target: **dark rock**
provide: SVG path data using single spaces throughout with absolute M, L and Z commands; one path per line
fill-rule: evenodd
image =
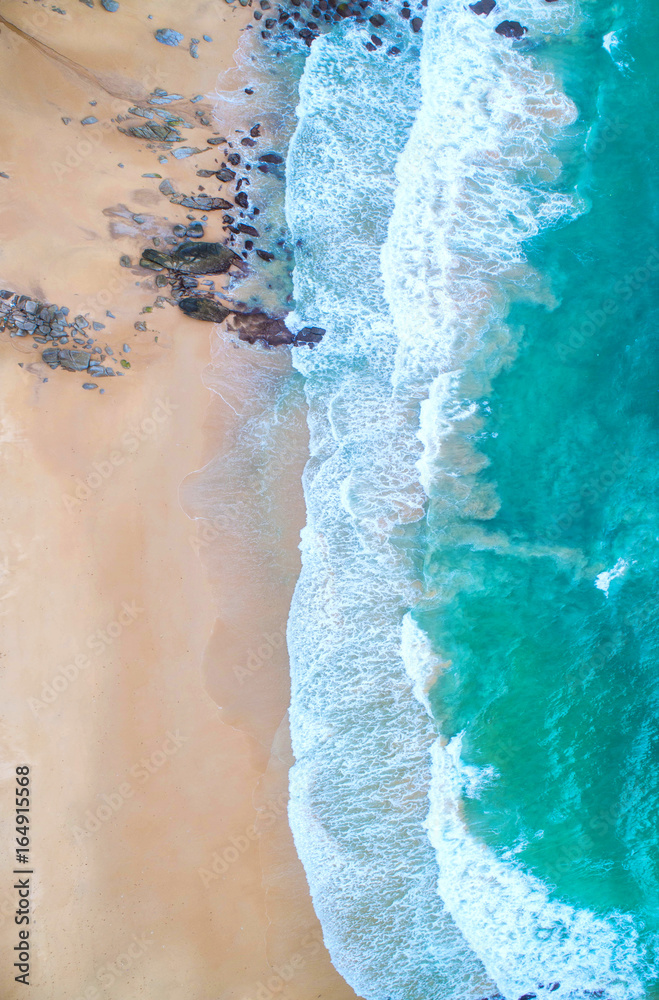
M 89 116 L 81 120 L 81 124 L 86 126 L 87 125 L 98 123 L 98 119 L 93 116 Z
M 82 384 L 82 388 L 86 390 L 92 390 L 98 388 L 98 384 L 91 382 L 86 382 Z
M 324 328 L 310 327 L 305 327 L 299 331 L 295 336 L 294 341 L 295 345 L 302 344 L 308 344 L 310 345 L 321 341 L 326 332 Z
M 172 195 L 176 193 L 176 189 L 172 183 L 169 179 L 165 179 L 160 182 L 159 189 L 162 194 L 167 196 Z
M 253 147 L 257 144 L 253 139 L 248 137 L 245 137 L 240 140 L 241 145 L 248 147 Z
M 253 344 L 259 341 L 265 343 L 269 346 L 279 346 L 293 343 L 293 336 L 286 326 L 283 319 L 275 318 L 259 311 L 248 313 L 232 313 L 231 326 L 238 334 L 240 340 Z
M 278 154 L 274 153 L 267 153 L 259 155 L 259 161 L 270 164 L 282 164 L 284 161 L 283 157 Z
M 237 227 L 238 232 L 243 233 L 247 235 L 255 237 L 259 237 L 259 232 L 253 227 L 249 225 L 240 223 Z
M 203 194 L 195 196 L 186 196 L 176 195 L 171 199 L 172 203 L 176 204 L 189 208 L 207 212 L 216 210 L 232 208 L 231 203 L 221 198 Z
M 554 991 L 558 989 L 561 983 L 557 982 L 552 982 L 548 987 L 549 991 Z
M 513 21 L 505 20 L 495 27 L 495 32 L 505 37 L 519 39 L 529 30 L 517 21 Z
M 63 349 L 58 349 L 58 358 L 60 366 L 70 371 L 84 371 L 89 367 L 90 359 L 90 353 L 86 351 Z
M 207 140 L 208 144 L 213 145 L 218 145 L 223 144 L 227 141 L 225 137 L 212 137 Z
M 372 35 L 371 36 L 371 42 L 372 42 L 374 46 L 379 47 L 382 45 L 382 41 L 379 37 L 374 34 Z
M 225 166 L 221 168 L 216 172 L 217 178 L 222 182 L 228 183 L 236 178 L 236 172 Z
M 521 1000 L 536 1000 L 537 995 L 534 993 L 528 993 L 523 995 L 518 999 Z
M 222 323 L 230 313 L 230 310 L 222 306 L 214 300 L 197 296 L 191 296 L 179 300 L 178 305 L 184 313 L 192 318 L 204 321 Z
M 187 227 L 181 224 L 176 224 L 173 228 L 173 232 L 176 237 L 182 238 L 186 236 L 187 232 Z
M 413 32 L 417 33 L 421 30 L 423 23 L 422 18 L 418 17 L 414 17 L 411 21 L 411 25 Z
M 236 195 L 235 200 L 236 204 L 242 208 L 247 209 L 249 205 L 248 197 L 245 192 L 241 192 Z
M 112 12 L 116 12 L 119 8 L 119 3 L 115 0 L 101 0 L 101 4 L 103 8 L 107 11 Z
M 477 0 L 477 2 L 469 4 L 469 8 L 477 15 L 484 15 L 486 16 L 495 8 L 496 4 L 495 0 Z
M 258 123 L 256 124 L 250 128 L 250 136 L 254 137 L 255 138 L 259 136 L 260 134 L 260 126 Z
M 170 127 L 165 125 L 155 124 L 149 124 L 144 126 L 132 126 L 126 129 L 119 127 L 119 131 L 129 136 L 152 140 L 167 142 L 172 142 L 180 140 L 181 136 L 176 129 Z
M 152 259 L 151 254 L 159 253 L 151 248 L 146 248 L 143 252 L 142 257 L 139 262 L 139 266 L 145 269 L 149 269 L 155 271 L 159 271 L 169 266 L 169 258 L 162 254 L 158 255 L 164 259 L 162 261 Z
M 385 24 L 385 18 L 380 14 L 375 14 L 369 18 L 370 23 L 376 28 L 378 28 Z
M 240 154 L 234 152 L 229 154 L 228 154 L 227 158 L 228 162 L 234 166 L 240 165 L 241 159 Z
M 262 259 L 267 262 L 269 262 L 275 259 L 274 254 L 270 252 L 261 249 L 257 249 L 256 254 Z
M 201 169 L 196 171 L 196 176 L 204 178 L 208 178 L 216 175 L 216 171 L 208 169 Z
M 179 246 L 171 256 L 170 268 L 189 274 L 213 274 L 226 273 L 232 265 L 238 263 L 242 266 L 243 262 L 235 252 L 219 243 L 197 243 L 185 242 Z
M 409 8 L 402 8 L 399 13 L 400 13 L 400 16 L 406 19 L 409 19 L 411 15 Z
M 387 55 L 395 55 L 393 56 L 400 54 L 401 50 L 397 47 L 393 46 L 387 50 Z
M 192 239 L 202 239 L 204 235 L 204 229 L 203 225 L 199 222 L 195 222 L 188 226 L 186 235 Z

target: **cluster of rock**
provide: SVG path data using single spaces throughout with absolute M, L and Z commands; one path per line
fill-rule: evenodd
M 423 18 L 413 10 L 409 0 L 403 0 L 399 9 L 389 18 L 375 10 L 372 0 L 288 0 L 287 5 L 280 3 L 275 11 L 270 0 L 259 0 L 259 8 L 254 11 L 254 18 L 261 26 L 261 36 L 264 40 L 275 39 L 283 33 L 295 36 L 310 46 L 315 38 L 329 31 L 333 24 L 349 18 L 364 26 L 367 36 L 364 45 L 367 50 L 374 51 L 384 46 L 382 34 L 402 27 L 405 21 L 415 34 L 422 30 Z M 385 49 L 387 54 L 393 56 L 400 54 L 401 50 L 398 45 L 391 45 Z M 426 8 L 428 0 L 420 0 L 419 8 Z
M 96 342 L 91 332 L 105 329 L 104 323 L 90 321 L 80 314 L 69 320 L 69 308 L 43 303 L 24 295 L 19 295 L 8 290 L 0 290 L 0 331 L 9 330 L 11 337 L 26 338 L 31 336 L 33 349 L 42 348 L 41 359 L 53 369 L 60 367 L 65 370 L 77 372 L 84 371 L 96 377 L 111 377 L 124 374 L 103 362 L 107 360 L 117 363 L 113 350 L 106 345 L 102 348 Z M 124 368 L 130 368 L 130 363 L 124 358 L 119 358 L 119 364 Z M 124 345 L 123 353 L 129 353 L 129 345 Z M 85 388 L 96 388 L 86 383 Z
M 170 253 L 149 247 L 142 250 L 141 267 L 160 272 L 167 271 L 174 299 L 185 315 L 198 320 L 219 323 L 227 321 L 227 327 L 238 335 L 239 339 L 252 344 L 257 342 L 269 347 L 306 344 L 310 347 L 321 340 L 325 332 L 322 328 L 307 327 L 294 334 L 287 328 L 284 316 L 274 316 L 258 309 L 240 310 L 224 305 L 213 293 L 191 294 L 198 286 L 196 275 L 225 274 L 234 266 L 244 272 L 246 265 L 244 259 L 229 247 L 216 243 L 184 241 Z
M 516 39 L 520 39 L 528 32 L 528 28 L 522 25 L 519 21 L 507 20 L 502 20 L 495 28 L 496 33 L 505 37 Z M 468 5 L 470 9 L 477 15 L 481 15 L 488 16 L 496 7 L 496 0 L 479 0 Z M 557 2 L 557 0 L 544 0 L 544 2 Z

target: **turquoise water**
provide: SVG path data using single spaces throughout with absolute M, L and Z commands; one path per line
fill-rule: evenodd
M 491 462 L 482 475 L 495 487 L 501 507 L 486 529 L 511 541 L 510 552 L 475 552 L 469 546 L 448 548 L 431 511 L 425 569 L 430 585 L 436 574 L 459 573 L 462 585 L 448 605 L 423 616 L 435 642 L 452 664 L 433 690 L 433 708 L 444 734 L 464 733 L 461 757 L 471 765 L 496 768 L 497 776 L 465 803 L 469 829 L 504 857 L 513 850 L 515 860 L 550 885 L 561 899 L 604 915 L 615 909 L 631 913 L 642 939 L 652 954 L 658 928 L 659 798 L 659 696 L 655 573 L 659 535 L 656 456 L 659 444 L 659 292 L 657 139 L 651 94 L 655 90 L 657 30 L 648 5 L 618 5 L 617 31 L 622 43 L 612 53 L 629 65 L 622 73 L 595 37 L 583 41 L 589 77 L 562 55 L 566 89 L 580 108 L 597 111 L 585 158 L 569 150 L 580 191 L 590 209 L 567 227 L 539 234 L 526 249 L 531 262 L 546 277 L 559 302 L 555 309 L 516 304 L 507 319 L 523 331 L 516 361 L 493 382 L 479 448 Z M 592 584 L 596 575 L 617 565 L 624 570 L 605 592 Z M 570 550 L 565 556 L 537 553 L 546 546 Z
M 558 998 L 594 995 L 624 1000 L 653 996 L 657 978 L 659 803 L 655 599 L 659 362 L 655 333 L 659 285 L 654 108 L 658 28 L 648 3 L 501 2 L 490 19 L 478 18 L 457 0 L 430 0 L 420 36 L 402 29 L 395 17 L 381 33 L 403 50 L 397 60 L 364 49 L 363 30 L 346 22 L 313 43 L 300 83 L 299 121 L 287 155 L 286 216 L 295 252 L 293 328 L 314 324 L 328 330 L 318 349 L 294 349 L 294 364 L 305 380 L 312 442 L 304 484 L 308 516 L 302 539 L 303 567 L 288 622 L 292 681 L 291 725 L 296 762 L 291 775 L 291 824 L 332 961 L 358 994 L 370 1000 L 447 1000 L 551 992 Z M 493 33 L 494 24 L 507 16 L 530 26 L 527 38 L 514 44 Z

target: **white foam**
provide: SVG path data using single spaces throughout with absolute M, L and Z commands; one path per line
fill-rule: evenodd
M 611 583 L 615 580 L 625 576 L 630 566 L 630 561 L 620 557 L 611 569 L 604 571 L 597 575 L 595 582 L 595 587 L 603 592 L 608 599 Z

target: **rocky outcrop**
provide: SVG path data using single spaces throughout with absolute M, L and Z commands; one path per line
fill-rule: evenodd
M 167 269 L 187 274 L 225 274 L 233 264 L 244 269 L 245 261 L 231 249 L 219 243 L 196 242 L 186 241 L 178 246 L 171 254 L 151 248 L 143 249 L 140 265 L 153 270 Z
M 179 300 L 178 304 L 182 311 L 188 316 L 202 321 L 220 323 L 224 321 L 230 314 L 230 310 L 219 303 L 214 299 L 200 296 L 189 296 Z
M 294 336 L 287 328 L 283 318 L 276 318 L 259 311 L 251 312 L 233 312 L 227 327 L 238 334 L 239 339 L 251 344 L 259 342 L 272 346 L 288 345 L 294 343 Z
M 501 22 L 495 27 L 495 32 L 505 37 L 519 39 L 529 30 L 517 21 L 512 21 L 506 20 Z
M 469 4 L 469 8 L 477 15 L 484 15 L 486 16 L 495 8 L 496 4 L 495 0 L 477 0 L 477 2 Z
M 91 357 L 90 353 L 86 351 L 63 349 L 45 349 L 42 353 L 42 360 L 53 368 L 60 366 L 69 371 L 85 371 L 89 368 Z
M 306 344 L 310 347 L 321 341 L 326 332 L 323 328 L 313 327 L 305 327 L 296 334 L 294 340 L 295 345 L 302 345 Z

